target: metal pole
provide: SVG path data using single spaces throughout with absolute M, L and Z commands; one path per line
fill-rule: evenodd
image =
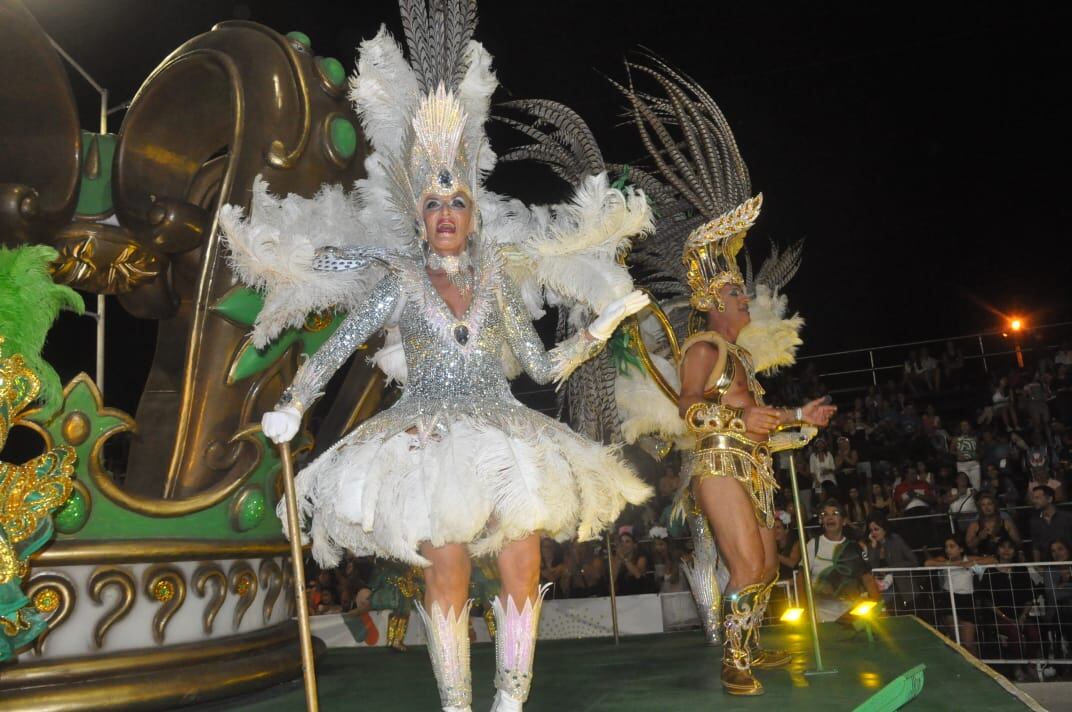
M 953 628 L 954 630 L 956 643 L 960 645 L 961 643 L 955 596 L 953 590 L 953 586 L 951 574 L 952 570 L 951 568 L 946 568 L 945 572 L 947 576 L 947 584 L 948 588 L 953 621 Z
M 824 670 L 822 659 L 818 628 L 817 612 L 815 607 L 810 568 L 810 563 L 808 559 L 804 523 L 797 480 L 794 454 L 792 452 L 789 460 L 790 482 L 792 491 L 798 530 L 798 535 L 803 551 L 801 562 L 804 575 L 805 592 L 813 643 L 813 647 L 816 665 L 815 673 L 836 672 L 836 670 Z
M 875 369 L 875 362 L 873 350 L 868 351 L 869 356 L 873 385 L 877 385 L 877 373 Z
M 97 303 L 96 344 L 96 386 L 103 399 L 105 384 L 105 338 L 106 296 L 102 294 L 97 294 Z M 101 100 L 100 121 L 100 134 L 106 134 L 108 130 L 108 90 L 99 87 Z
M 978 338 L 979 349 L 983 364 L 985 373 L 989 373 L 988 362 L 986 358 L 986 354 L 984 345 L 982 335 L 979 335 Z
M 613 560 L 611 554 L 611 536 L 609 530 L 606 534 L 608 569 L 608 574 L 613 635 L 615 645 L 619 645 L 619 629 L 617 605 L 616 590 L 616 585 L 613 567 Z
M 297 605 L 306 706 L 307 712 L 319 712 L 313 650 L 308 608 L 305 591 L 305 578 L 301 537 L 300 521 L 294 486 L 294 475 L 290 449 L 286 442 L 278 445 L 281 460 L 287 518 L 296 601 Z

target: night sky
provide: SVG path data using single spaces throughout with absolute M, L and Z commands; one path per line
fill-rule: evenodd
M 497 98 L 548 98 L 567 103 L 590 123 L 609 161 L 630 162 L 643 156 L 634 127 L 618 125 L 622 101 L 603 76 L 623 77 L 622 57 L 643 44 L 695 77 L 719 103 L 733 127 L 756 190 L 765 193 L 764 214 L 749 239 L 756 257 L 765 254 L 767 240 L 808 239 L 803 269 L 787 290 L 792 305 L 807 317 L 805 352 L 812 353 L 989 330 L 1000 324 L 998 312 L 1026 314 L 1036 324 L 1070 319 L 1067 176 L 1070 153 L 1068 5 L 1064 3 L 876 3 L 842 2 L 780 3 L 658 2 L 499 2 L 483 2 L 477 36 L 493 53 L 502 87 Z M 311 36 L 315 54 L 335 56 L 352 69 L 357 45 L 384 23 L 402 36 L 394 2 L 333 3 L 190 0 L 25 0 L 42 26 L 112 92 L 113 104 L 128 98 L 159 62 L 183 41 L 224 19 L 252 19 L 281 31 L 302 30 Z M 530 200 L 559 200 L 566 192 L 549 173 L 533 167 L 507 167 L 493 177 L 491 187 Z M 73 81 L 89 127 L 94 127 L 98 101 L 82 82 Z M 497 128 L 491 136 L 500 153 L 521 138 Z

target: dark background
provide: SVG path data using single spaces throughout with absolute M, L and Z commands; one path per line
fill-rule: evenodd
M 643 155 L 632 126 L 619 126 L 620 98 L 601 74 L 622 78 L 622 56 L 642 43 L 697 78 L 728 115 L 757 190 L 765 194 L 764 214 L 749 240 L 757 257 L 764 255 L 768 237 L 784 242 L 807 237 L 804 267 L 787 290 L 793 306 L 807 317 L 805 354 L 970 333 L 1000 327 L 1004 314 L 1023 314 L 1034 324 L 1070 319 L 1067 178 L 1069 158 L 1069 11 L 1064 3 L 762 2 L 551 2 L 483 2 L 477 36 L 493 53 L 502 87 L 497 99 L 545 97 L 568 103 L 590 123 L 609 161 L 632 161 Z M 179 44 L 224 19 L 252 19 L 283 32 L 300 29 L 311 37 L 315 54 L 335 56 L 352 70 L 357 44 L 384 24 L 402 36 L 394 2 L 339 3 L 195 0 L 24 0 L 44 28 L 112 94 L 112 104 L 129 99 L 152 69 Z M 528 200 L 558 200 L 564 187 L 539 168 L 510 166 L 497 171 L 490 186 Z M 118 319 L 109 326 L 112 368 L 123 369 L 123 354 L 152 348 L 152 331 Z M 96 128 L 99 101 L 84 81 L 72 79 L 88 128 Z M 519 138 L 494 128 L 492 141 L 500 153 Z M 92 325 L 81 322 L 88 338 L 84 368 L 92 370 Z

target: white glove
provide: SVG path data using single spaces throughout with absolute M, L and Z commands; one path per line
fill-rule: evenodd
M 264 413 L 261 423 L 264 435 L 276 444 L 289 442 L 298 432 L 301 421 L 301 415 L 292 405 Z
M 592 337 L 600 341 L 605 341 L 610 338 L 619 324 L 627 317 L 638 312 L 649 304 L 650 299 L 646 293 L 637 290 L 609 303 L 600 314 L 587 328 Z

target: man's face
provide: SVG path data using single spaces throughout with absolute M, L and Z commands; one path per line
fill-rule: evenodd
M 1033 507 L 1037 510 L 1045 510 L 1049 503 L 1049 499 L 1043 491 L 1039 489 L 1033 489 L 1031 495 L 1031 500 Z
M 821 521 L 825 534 L 829 540 L 841 540 L 844 521 L 841 511 L 837 507 L 829 506 L 824 506 L 821 516 Z
M 962 421 L 960 424 L 960 430 L 961 434 L 965 435 L 969 435 L 971 431 L 971 427 L 969 421 Z
M 722 286 L 719 290 L 719 294 L 724 311 L 718 313 L 716 309 L 711 312 L 719 315 L 725 324 L 738 331 L 750 322 L 749 304 L 750 300 L 743 285 L 734 283 L 730 283 Z

